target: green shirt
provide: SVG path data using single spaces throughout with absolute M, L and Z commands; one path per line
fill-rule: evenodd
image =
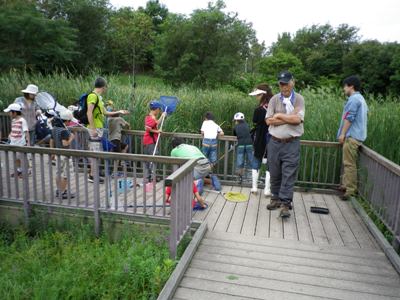
M 88 95 L 87 100 L 87 105 L 92 104 L 96 106 L 97 99 L 99 99 L 97 105 L 98 106 L 94 108 L 93 113 L 93 119 L 95 128 L 103 128 L 104 126 L 104 112 L 105 112 L 104 108 L 104 104 L 102 100 L 102 97 L 94 92 L 93 92 Z
M 200 149 L 194 146 L 186 144 L 182 144 L 176 147 L 171 151 L 171 155 L 172 157 L 176 157 L 190 159 L 195 158 L 193 159 L 201 158 L 205 158 L 205 156 L 201 151 Z

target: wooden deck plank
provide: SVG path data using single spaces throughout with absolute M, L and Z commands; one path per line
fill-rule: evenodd
M 296 217 L 296 213 L 294 209 L 292 209 L 291 212 L 291 217 L 284 219 L 282 219 L 283 227 L 283 235 L 284 239 L 289 240 L 293 240 L 297 241 L 299 239 L 298 234 Z
M 218 293 L 190 288 L 180 287 L 177 291 L 173 299 L 192 300 L 198 300 L 202 299 L 213 300 L 239 300 L 246 299 L 242 297 L 229 295 L 227 294 Z M 247 298 L 247 299 L 251 299 L 252 298 Z
M 307 193 L 304 193 L 300 196 L 302 196 L 304 202 L 305 210 L 309 220 L 310 226 L 314 241 L 319 244 L 329 244 L 327 237 L 320 219 L 318 214 L 314 214 L 310 212 L 310 208 L 311 206 L 315 206 L 315 203 L 311 195 Z
M 333 196 L 333 197 L 343 216 L 346 221 L 351 229 L 361 248 L 368 248 L 377 249 L 377 244 L 372 241 L 372 237 L 368 230 L 362 222 L 362 221 L 355 211 L 353 207 L 348 204 L 350 203 L 340 200 L 338 196 Z
M 344 243 L 339 233 L 335 223 L 332 218 L 332 214 L 319 214 L 320 219 L 328 240 L 329 244 L 331 244 L 340 246 L 344 246 Z M 316 206 L 319 207 L 327 208 L 327 206 L 323 197 L 323 195 L 319 194 L 311 194 L 312 197 Z
M 360 246 L 352 231 L 335 202 L 332 195 L 323 195 L 324 200 L 326 205 L 329 210 L 329 212 L 336 226 L 344 244 L 346 246 L 353 248 L 360 248 Z
M 375 284 L 352 281 L 321 277 L 312 275 L 300 274 L 295 274 L 284 272 L 285 271 L 266 270 L 259 268 L 253 268 L 218 262 L 211 262 L 202 260 L 194 259 L 190 265 L 195 268 L 228 273 L 232 275 L 233 274 L 240 277 L 241 275 L 277 280 L 287 284 L 295 283 L 320 287 L 337 288 L 346 291 L 366 293 L 374 295 L 380 295 L 396 297 L 400 296 L 400 287 L 391 287 Z
M 242 188 L 242 193 L 247 194 L 249 194 L 249 201 L 243 223 L 241 234 L 250 235 L 252 236 L 255 235 L 256 226 L 260 201 L 260 197 L 251 193 L 250 188 Z
M 314 286 L 316 285 L 301 284 L 293 282 L 289 283 L 274 279 L 261 278 L 250 275 L 246 275 L 240 274 L 240 276 L 236 276 L 226 271 L 214 271 L 201 268 L 189 267 L 185 275 L 188 277 L 196 279 L 200 281 L 205 280 L 211 280 L 214 282 L 231 284 L 233 281 L 235 285 L 238 285 L 244 287 L 248 287 L 279 291 L 286 293 L 290 293 L 312 297 L 316 297 L 334 299 L 352 300 L 357 297 L 367 300 L 371 300 L 388 299 L 388 297 L 380 295 L 361 292 L 357 292 L 342 290 L 338 287 L 337 288 Z
M 266 208 L 266 207 L 269 202 L 269 200 L 261 195 L 261 193 L 257 193 L 257 196 L 259 200 L 258 214 L 257 219 L 256 225 L 255 236 L 264 237 L 266 238 L 269 237 L 270 219 L 270 213 Z
M 249 258 L 254 260 L 275 262 L 276 263 L 284 263 L 289 265 L 309 267 L 318 269 L 319 268 L 324 268 L 325 270 L 363 274 L 374 275 L 378 274 L 383 277 L 392 277 L 397 278 L 398 276 L 397 272 L 389 266 L 386 268 L 381 267 L 379 268 L 373 266 L 361 265 L 357 265 L 335 261 L 329 261 L 321 262 L 320 260 L 316 260 L 312 258 L 299 257 L 295 257 L 278 253 L 273 254 L 269 253 L 268 254 L 252 250 L 245 250 L 234 248 L 228 248 L 217 245 L 213 246 L 207 245 L 200 245 L 197 252 L 202 253 L 225 255 L 232 258 L 232 264 L 235 264 L 235 258 Z
M 218 240 L 239 241 L 250 244 L 256 245 L 260 245 L 273 246 L 286 249 L 286 248 L 314 252 L 320 252 L 343 255 L 353 257 L 361 257 L 369 259 L 382 259 L 386 260 L 385 254 L 381 251 L 370 249 L 365 249 L 361 248 L 355 253 L 354 249 L 345 247 L 337 247 L 333 245 L 326 244 L 322 245 L 321 244 L 309 243 L 298 241 L 299 242 L 287 240 L 286 239 L 283 243 L 281 239 L 262 238 L 257 236 L 251 236 L 231 234 L 229 233 L 223 234 L 219 232 L 209 231 L 207 234 L 207 238 L 214 239 Z
M 243 202 L 236 203 L 234 211 L 232 217 L 231 221 L 228 227 L 227 232 L 236 233 L 240 234 L 244 221 L 246 213 L 247 208 L 249 203 L 248 199 L 247 201 Z M 233 186 L 232 191 L 237 192 L 242 192 L 242 189 L 239 187 L 234 187 Z M 249 194 L 247 194 L 247 197 L 249 197 Z
M 215 224 L 214 229 L 216 231 L 226 232 L 230 223 L 236 204 L 236 203 L 228 201 L 226 201 L 224 197 L 221 194 L 219 197 L 221 198 L 224 203 L 223 209 L 222 210 Z M 231 191 L 232 189 L 234 187 L 231 187 Z
M 382 276 L 379 274 L 366 274 L 356 273 L 339 270 L 335 270 L 323 268 L 323 264 L 319 267 L 313 267 L 301 265 L 291 264 L 279 261 L 279 262 L 268 260 L 261 260 L 248 257 L 230 257 L 224 254 L 216 254 L 202 251 L 198 251 L 193 258 L 208 261 L 212 263 L 215 262 L 229 264 L 239 266 L 245 266 L 251 268 L 256 268 L 263 269 L 266 273 L 270 270 L 285 272 L 290 276 L 290 274 L 300 274 L 316 276 L 324 278 L 360 282 L 368 284 L 377 284 L 389 287 L 394 287 L 398 288 L 400 283 L 398 276 Z
M 209 230 L 214 230 L 215 225 L 225 205 L 226 200 L 224 198 L 222 194 L 218 194 L 218 195 L 211 209 L 210 210 L 206 219 L 208 226 Z M 231 190 L 231 187 L 223 186 L 222 189 L 222 193 L 226 192 Z
M 184 277 L 181 283 L 181 286 L 191 289 L 195 289 L 217 293 L 226 294 L 233 296 L 241 297 L 243 299 L 266 299 L 273 300 L 277 299 L 282 300 L 282 299 L 289 300 L 318 299 L 322 299 L 319 298 L 284 292 L 273 290 L 252 287 L 240 285 L 233 283 L 217 282 L 210 280 L 206 279 L 198 280 L 198 278 Z
M 240 239 L 232 240 L 224 240 L 218 239 L 218 240 L 206 237 L 202 240 L 202 244 L 206 246 L 217 246 L 248 251 L 255 251 L 267 254 L 274 254 L 279 253 L 282 255 L 286 255 L 298 258 L 303 258 L 312 259 L 322 264 L 325 262 L 339 262 L 346 263 L 355 267 L 359 265 L 366 266 L 376 267 L 380 268 L 391 269 L 391 266 L 386 259 L 374 259 L 336 254 L 327 253 L 320 251 L 311 251 L 288 248 L 283 248 L 272 245 L 258 245 L 238 240 Z
M 314 242 L 314 241 L 311 230 L 310 225 L 304 204 L 304 202 L 300 193 L 296 192 L 294 194 L 293 204 L 293 208 L 296 224 L 297 233 L 299 242 L 300 241 L 309 242 Z

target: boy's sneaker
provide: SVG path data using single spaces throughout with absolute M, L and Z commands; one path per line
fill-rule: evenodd
M 12 179 L 13 178 L 16 177 L 21 178 L 22 176 L 22 172 L 18 171 L 16 172 L 18 173 L 15 173 L 11 174 Z
M 23 173 L 21 171 L 17 171 L 17 173 L 15 173 L 11 174 L 12 179 L 14 177 L 19 177 L 17 178 L 22 179 L 23 177 Z M 31 175 L 31 170 L 29 169 L 27 173 L 28 176 Z
M 90 175 L 89 174 L 88 180 L 89 182 L 94 183 L 94 177 Z M 104 183 L 104 179 L 103 177 L 99 177 L 99 184 L 103 184 Z
M 56 197 L 59 198 L 61 197 L 63 199 L 68 199 L 68 193 L 69 192 L 65 191 L 62 193 L 59 192 L 61 191 L 56 190 Z M 72 198 L 70 199 L 75 198 L 75 194 L 74 193 L 70 193 L 70 198 Z

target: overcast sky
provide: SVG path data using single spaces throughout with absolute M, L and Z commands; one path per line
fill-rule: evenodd
M 286 32 L 294 33 L 297 29 L 315 24 L 322 24 L 329 23 L 335 27 L 343 23 L 360 28 L 359 34 L 364 39 L 376 39 L 382 42 L 391 41 L 400 41 L 400 0 L 329 0 L 286 0 L 282 1 L 264 0 L 225 0 L 228 12 L 238 12 L 240 19 L 253 23 L 253 27 L 256 31 L 258 39 L 265 42 L 267 47 L 276 40 L 279 33 Z M 171 12 L 189 15 L 194 9 L 207 7 L 208 0 L 160 0 Z M 145 6 L 147 0 L 110 0 L 111 4 L 118 8 L 126 6 L 134 7 Z

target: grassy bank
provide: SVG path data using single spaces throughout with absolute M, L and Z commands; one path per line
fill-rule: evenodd
M 213 111 L 217 122 L 221 124 L 227 134 L 231 134 L 233 125 L 231 120 L 234 114 L 239 111 L 243 112 L 250 121 L 255 104 L 255 99 L 230 87 L 211 90 L 206 90 L 188 86 L 177 88 L 164 84 L 160 79 L 143 76 L 137 77 L 137 87 L 135 91 L 135 101 L 132 97 L 131 78 L 125 75 L 112 75 L 107 77 L 109 84 L 108 92 L 105 98 L 114 100 L 117 107 L 129 109 L 132 113 L 128 119 L 134 129 L 143 129 L 143 122 L 147 109 L 148 102 L 162 95 L 176 95 L 182 100 L 177 112 L 169 118 L 165 126 L 165 131 L 186 132 L 198 133 L 205 111 Z M 0 104 L 2 108 L 20 94 L 20 90 L 30 82 L 38 84 L 40 89 L 48 91 L 54 94 L 63 105 L 72 104 L 84 91 L 89 91 L 96 74 L 86 77 L 63 74 L 48 76 L 21 74 L 13 72 L 0 75 Z M 400 139 L 400 98 L 387 98 L 365 95 L 369 108 L 368 138 L 366 144 L 383 155 L 400 164 L 400 153 L 397 149 Z M 324 88 L 313 89 L 308 88 L 301 91 L 306 100 L 306 115 L 304 139 L 312 140 L 335 141 L 337 129 L 343 105 L 345 99 L 340 89 Z
M 175 262 L 169 259 L 165 230 L 139 227 L 135 225 L 127 225 L 117 239 L 104 233 L 98 238 L 93 237 L 93 226 L 78 224 L 64 226 L 42 225 L 29 232 L 21 228 L 14 230 L 2 224 L 0 228 L 0 299 L 156 299 L 163 286 L 175 267 Z

